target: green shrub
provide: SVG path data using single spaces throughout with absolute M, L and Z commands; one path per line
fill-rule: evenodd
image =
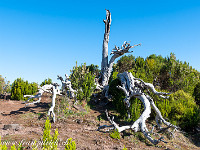
M 127 150 L 127 148 L 125 146 L 125 144 L 123 150 Z
M 98 69 L 100 67 L 97 65 L 92 64 L 88 66 L 85 67 L 90 70 L 88 71 L 92 73 L 91 74 L 96 76 L 97 78 L 99 76 L 101 71 Z
M 57 150 L 58 142 L 59 141 L 58 136 L 58 130 L 56 129 L 54 134 L 52 136 L 51 133 L 51 124 L 49 119 L 48 117 L 45 123 L 43 134 L 43 142 L 42 149 L 45 150 Z M 76 145 L 74 141 L 72 141 L 71 137 L 69 140 L 68 138 L 68 142 L 65 146 L 65 149 L 68 150 L 74 150 L 76 149 Z M 37 149 L 36 140 L 35 142 L 32 146 L 32 149 L 35 150 L 39 150 Z
M 121 84 L 120 80 L 118 78 L 114 80 L 110 83 L 109 88 L 109 92 L 112 96 L 113 100 L 113 103 L 117 112 L 120 113 L 120 117 L 124 119 L 125 120 L 127 120 L 128 114 L 127 115 L 127 110 L 124 103 L 125 96 L 124 92 L 118 89 L 117 86 Z M 131 115 L 130 120 L 134 121 L 139 118 L 140 115 L 143 109 L 143 106 L 140 100 L 136 98 L 132 97 L 130 101 L 131 105 L 130 106 L 130 110 L 129 110 Z
M 7 148 L 6 144 L 3 144 L 2 146 L 1 140 L 1 136 L 0 139 L 0 150 L 7 150 Z
M 198 105 L 196 105 L 194 98 L 189 94 L 184 92 L 183 90 L 180 90 L 176 92 L 172 94 L 171 94 L 169 99 L 164 99 L 160 98 L 156 95 L 152 94 L 151 95 L 155 102 L 155 103 L 163 116 L 163 117 L 167 119 L 172 123 L 179 126 L 186 131 L 190 131 L 194 129 L 198 124 L 200 121 L 200 110 Z M 109 93 L 112 95 L 113 99 L 113 103 L 117 112 L 120 113 L 120 117 L 126 120 L 127 116 L 127 110 L 123 101 L 125 97 L 125 96 L 124 92 L 116 88 L 116 86 L 120 85 L 121 83 L 119 79 L 114 79 L 110 84 Z M 143 106 L 142 102 L 138 99 L 134 98 L 131 98 L 130 103 L 131 103 L 130 107 L 130 111 L 131 115 L 130 120 L 134 121 L 139 118 L 143 110 Z M 153 119 L 155 116 L 155 112 L 150 115 L 154 114 Z
M 7 93 L 11 92 L 10 91 L 10 82 L 5 80 L 7 79 L 5 78 L 3 78 L 0 74 L 0 94 L 2 94 L 6 92 Z
M 15 146 L 16 145 L 12 145 L 10 150 L 17 150 Z
M 115 130 L 114 130 L 110 133 L 110 137 L 112 137 L 114 139 L 120 139 L 121 138 L 120 134 L 116 128 Z
M 77 62 L 76 61 L 76 66 L 72 68 L 74 69 L 72 70 L 71 71 L 70 79 L 72 84 L 72 88 L 78 91 L 77 94 L 77 99 L 81 100 L 85 98 L 86 99 L 88 100 L 90 97 L 95 88 L 95 80 L 94 82 L 95 76 L 92 72 L 90 72 L 85 63 L 83 65 L 79 66 L 77 66 Z
M 12 145 L 10 150 L 23 150 L 23 148 L 21 144 L 19 143 L 17 147 L 17 149 L 15 145 Z
M 194 89 L 193 95 L 195 98 L 196 103 L 199 105 L 200 105 L 200 82 L 198 83 L 197 84 Z
M 191 67 L 193 66 L 189 66 L 189 63 L 177 60 L 175 54 L 171 53 L 170 52 L 170 56 L 163 58 L 161 55 L 157 56 L 153 54 L 149 56 L 145 59 L 141 57 L 139 57 L 135 58 L 135 57 L 131 55 L 127 56 L 122 56 L 117 62 L 115 66 L 114 64 L 114 71 L 116 71 L 120 73 L 126 71 L 132 72 L 133 76 L 137 77 L 135 78 L 140 78 L 144 81 L 149 83 L 153 83 L 154 82 L 157 86 L 163 90 L 167 90 L 171 92 L 175 92 L 179 90 L 183 90 L 188 93 L 193 94 L 194 89 L 197 82 L 199 81 L 200 77 L 200 72 L 199 72 Z
M 23 148 L 21 143 L 19 143 L 16 149 L 16 146 L 13 144 L 10 149 L 11 150 L 23 150 L 24 146 Z M 2 145 L 1 140 L 1 136 L 0 138 L 0 150 L 7 150 L 7 148 L 6 144 Z
M 42 149 L 45 150 L 57 150 L 58 142 L 58 130 L 56 129 L 54 134 L 52 136 L 51 133 L 51 124 L 49 119 L 47 117 L 47 120 L 46 120 L 44 129 L 43 134 L 43 142 Z M 75 141 L 72 141 L 72 138 L 69 138 L 67 143 L 65 145 L 65 150 L 76 150 L 76 146 Z M 22 144 L 19 143 L 17 147 L 17 149 L 15 145 L 13 145 L 11 146 L 11 150 L 23 150 Z M 0 150 L 7 150 L 7 148 L 6 144 L 2 145 L 1 138 L 0 136 Z M 32 149 L 34 150 L 38 150 L 37 145 L 37 143 L 36 140 L 32 146 Z
M 75 141 L 72 141 L 72 138 L 69 138 L 67 144 L 65 146 L 65 150 L 76 150 L 76 146 Z
M 40 85 L 41 87 L 47 84 L 52 84 L 52 79 L 48 78 L 49 79 L 45 79 Z
M 57 150 L 58 140 L 58 130 L 56 129 L 54 134 L 52 137 L 50 133 L 51 131 L 51 124 L 49 119 L 47 117 L 47 120 L 46 120 L 44 129 L 43 134 L 43 149 L 46 150 L 44 149 L 51 150 Z
M 113 104 L 115 105 L 116 111 L 120 113 L 120 116 L 124 118 L 127 117 L 127 113 L 124 102 L 123 101 L 125 97 L 125 96 L 124 92 L 120 90 L 117 88 L 116 87 L 121 84 L 120 80 L 118 79 L 113 80 L 111 83 L 110 81 L 109 88 L 109 94 L 111 94 L 113 99 Z
M 28 83 L 28 81 L 24 81 L 23 79 L 19 78 L 17 78 L 13 83 L 11 86 L 11 99 L 20 100 L 24 100 L 26 99 L 22 96 L 25 95 L 34 95 L 37 91 L 38 84 L 34 82 L 32 83 Z
M 189 94 L 184 92 L 183 90 L 180 90 L 170 95 L 170 98 L 167 100 L 161 100 L 161 99 L 156 101 L 156 104 L 164 118 L 168 118 L 170 122 L 179 126 L 186 131 L 190 131 L 194 129 L 198 124 L 200 120 L 200 110 L 198 106 L 196 104 L 193 97 Z
M 34 144 L 32 146 L 32 150 L 38 150 L 36 143 L 38 142 L 34 141 Z

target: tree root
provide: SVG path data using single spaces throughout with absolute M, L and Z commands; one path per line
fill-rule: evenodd
M 160 130 L 161 131 L 168 131 L 169 128 L 174 128 L 174 131 L 170 132 L 173 136 L 173 132 L 177 129 L 178 129 L 178 127 L 168 122 L 162 117 L 161 113 L 155 104 L 152 98 L 144 92 L 145 89 L 149 89 L 155 94 L 163 98 L 167 98 L 169 97 L 165 95 L 169 95 L 171 93 L 157 92 L 152 84 L 148 83 L 146 83 L 140 79 L 135 78 L 132 74 L 132 73 L 125 72 L 118 75 L 121 81 L 121 86 L 117 86 L 117 88 L 122 90 L 125 94 L 126 98 L 124 100 L 127 110 L 129 110 L 130 106 L 130 100 L 133 96 L 141 100 L 143 104 L 144 108 L 144 110 L 140 117 L 131 125 L 121 126 L 121 127 L 114 122 L 114 117 L 110 118 L 106 109 L 106 115 L 108 119 L 112 126 L 120 132 L 129 129 L 133 130 L 135 132 L 141 131 L 146 138 L 153 144 L 155 145 L 162 141 L 162 142 L 167 143 L 167 142 L 163 140 L 163 136 L 156 140 L 152 138 L 151 135 L 152 133 L 153 135 L 154 125 L 151 131 L 148 131 L 148 130 L 145 123 L 148 118 L 149 118 L 151 111 L 151 106 L 156 113 L 156 118 L 155 116 L 156 123 Z M 161 122 L 167 126 L 166 128 L 162 128 L 160 124 Z M 103 127 L 99 127 L 100 130 Z M 104 128 L 106 127 L 108 126 L 104 126 Z

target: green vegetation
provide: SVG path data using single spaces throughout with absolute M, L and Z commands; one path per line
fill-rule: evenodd
M 23 150 L 24 146 L 23 148 L 21 143 L 19 143 L 16 149 L 16 146 L 13 144 L 10 149 L 11 150 Z M 0 138 L 0 150 L 7 150 L 8 149 L 6 145 L 7 144 L 3 144 L 2 146 L 1 140 L 1 136 Z
M 57 101 L 57 105 L 55 107 L 55 111 L 57 115 L 62 115 L 63 113 L 66 118 L 68 115 L 74 114 L 72 113 L 74 112 L 68 109 L 69 105 L 69 99 L 66 95 L 65 97 L 62 97 L 61 100 Z
M 125 120 L 126 120 L 128 116 L 127 115 L 127 110 L 126 108 L 123 99 L 124 101 L 125 96 L 124 92 L 118 89 L 117 86 L 121 84 L 119 79 L 116 79 L 112 81 L 109 86 L 110 87 L 109 89 L 109 93 L 112 95 L 113 103 L 117 111 L 118 112 L 120 113 L 120 117 Z M 139 118 L 142 111 L 143 106 L 140 100 L 136 98 L 132 97 L 130 101 L 131 104 L 130 107 L 131 118 L 128 120 L 126 121 L 135 121 Z
M 170 95 L 170 98 L 165 100 L 157 99 L 156 104 L 164 117 L 169 119 L 171 123 L 172 123 L 179 126 L 186 131 L 193 131 L 200 121 L 200 110 L 198 106 L 196 104 L 194 99 L 190 94 L 186 93 L 182 90 L 180 90 Z
M 11 99 L 18 100 L 24 100 L 26 99 L 22 96 L 25 95 L 34 95 L 37 91 L 38 84 L 34 82 L 32 83 L 27 82 L 29 81 L 24 81 L 23 79 L 19 78 L 17 78 L 13 83 L 11 86 Z
M 47 117 L 47 120 L 46 120 L 44 129 L 43 134 L 43 149 L 46 150 L 46 149 L 49 150 L 57 150 L 58 140 L 58 130 L 56 129 L 54 134 L 52 137 L 50 133 L 51 131 L 51 124 L 49 119 Z
M 40 85 L 41 87 L 47 84 L 52 84 L 52 79 L 48 78 L 49 79 L 45 79 Z
M 126 56 L 121 57 L 121 58 L 114 67 L 114 71 L 117 72 L 121 73 L 125 71 L 127 71 L 132 72 L 133 76 L 137 78 L 140 78 L 146 82 L 150 83 L 154 83 L 158 88 L 172 92 L 178 91 L 179 90 L 183 90 L 188 93 L 193 94 L 195 86 L 199 82 L 200 76 L 200 72 L 194 69 L 186 62 L 183 63 L 182 61 L 176 60 L 175 54 L 171 53 L 169 57 L 163 58 L 161 55 L 157 56 L 154 54 L 149 56 L 145 59 L 141 57 L 136 58 L 132 55 Z
M 7 148 L 6 144 L 3 144 L 2 146 L 1 138 L 0 136 L 0 150 L 7 150 Z
M 88 71 L 92 73 L 91 74 L 96 76 L 97 78 L 100 74 L 100 70 L 98 69 L 98 65 L 91 64 L 91 65 L 85 67 L 90 70 Z
M 16 149 L 15 145 L 12 145 L 10 150 L 16 150 Z
M 0 74 L 0 94 L 4 94 L 5 92 L 8 93 L 10 92 L 10 82 L 5 80 L 7 79 L 5 78 L 3 78 Z
M 59 141 L 58 136 L 58 130 L 56 129 L 54 134 L 52 136 L 51 133 L 51 124 L 49 119 L 47 118 L 46 122 L 45 123 L 43 134 L 43 142 L 42 149 L 45 150 L 57 150 L 58 142 Z M 76 146 L 75 141 L 72 141 L 72 137 L 71 139 L 70 137 L 65 145 L 65 150 L 76 150 Z M 24 148 L 20 142 L 17 147 L 17 149 L 15 145 L 12 145 L 10 150 L 23 150 Z M 2 146 L 1 138 L 0 136 L 0 150 L 7 150 L 7 148 L 6 144 L 3 144 Z M 37 145 L 37 143 L 36 140 L 32 146 L 32 149 L 34 150 L 38 150 Z
M 43 142 L 42 149 L 45 150 L 57 150 L 58 142 L 59 141 L 58 136 L 58 130 L 56 129 L 54 134 L 52 136 L 51 133 L 51 124 L 49 118 L 46 119 L 48 120 L 46 120 L 44 129 L 43 134 Z M 69 141 L 65 144 L 65 150 L 74 150 L 76 149 L 76 145 L 74 140 L 73 142 L 71 138 L 67 140 Z M 36 144 L 37 146 L 36 140 L 32 147 L 34 150 L 38 150 Z
M 81 110 L 72 109 L 75 107 L 73 107 L 75 102 L 75 100 L 71 99 L 67 96 L 62 97 L 61 99 L 57 100 L 55 108 L 55 112 L 57 117 L 59 118 L 57 119 L 67 119 L 69 117 L 73 117 L 82 116 L 86 115 L 89 111 L 90 107 L 87 103 L 86 101 L 79 101 L 76 103 L 77 107 L 83 107 L 79 109 Z
M 121 84 L 116 74 L 128 71 L 132 73 L 134 77 L 139 78 L 149 83 L 153 83 L 157 91 L 173 92 L 168 99 L 164 99 L 152 94 L 151 95 L 154 100 L 156 105 L 159 109 L 166 120 L 180 127 L 186 131 L 194 131 L 200 122 L 200 110 L 199 106 L 200 102 L 200 72 L 192 68 L 188 63 L 177 60 L 174 54 L 172 52 L 169 57 L 163 58 L 162 56 L 150 55 L 145 59 L 141 57 L 136 58 L 131 55 L 121 57 L 114 66 L 111 78 L 109 82 L 109 92 L 112 96 L 113 103 L 115 107 L 114 109 L 120 114 L 120 118 L 129 121 L 134 121 L 139 118 L 143 110 L 143 104 L 138 98 L 131 98 L 130 102 L 131 102 L 130 110 L 131 116 L 130 120 L 127 120 L 127 109 L 126 109 L 123 101 L 125 97 L 124 92 L 115 87 Z M 79 105 L 83 99 L 89 101 L 92 94 L 95 88 L 95 77 L 99 76 L 100 72 L 97 65 L 86 66 L 85 63 L 78 67 L 76 62 L 76 66 L 71 71 L 70 79 L 72 84 L 73 89 L 77 90 L 77 99 L 80 100 Z M 37 83 L 29 83 L 18 77 L 11 86 L 11 99 L 24 100 L 23 95 L 34 95 L 37 91 Z M 50 134 L 51 130 L 51 124 L 48 118 L 45 124 L 43 135 L 43 149 L 52 149 L 56 150 L 58 145 L 58 131 L 57 129 L 53 135 Z M 76 113 L 69 109 L 69 99 L 65 96 L 56 107 L 56 111 L 58 114 L 64 114 L 65 117 Z M 5 79 L 0 76 L 0 94 L 4 92 L 9 92 L 9 82 L 6 82 Z M 72 150 L 76 149 L 76 143 L 70 138 L 65 146 L 65 150 Z M 109 136 L 115 139 L 120 139 L 120 133 L 115 129 Z M 41 83 L 41 86 L 52 83 L 52 79 L 48 78 Z M 6 145 L 0 145 L 0 150 L 7 149 Z M 155 113 L 152 113 L 150 119 L 155 118 Z M 37 150 L 36 141 L 32 148 Z M 15 144 L 10 149 L 16 149 Z M 17 149 L 22 148 L 19 144 Z
M 71 69 L 70 81 L 71 79 L 72 87 L 73 89 L 77 90 L 77 99 L 80 100 L 84 99 L 89 100 L 90 97 L 95 88 L 95 83 L 94 78 L 95 80 L 95 75 L 92 74 L 96 71 L 90 72 L 89 69 L 93 67 L 87 67 L 85 63 L 80 66 L 77 66 L 77 62 L 76 61 L 76 66 L 72 68 L 74 69 L 72 71 Z
M 179 126 L 186 131 L 193 131 L 200 121 L 200 109 L 198 105 L 200 100 L 200 72 L 194 69 L 186 62 L 182 63 L 182 62 L 176 59 L 175 55 L 171 53 L 170 57 L 164 58 L 161 56 L 151 55 L 145 59 L 141 57 L 136 58 L 131 55 L 122 57 L 118 61 L 114 66 L 114 71 L 112 75 L 112 80 L 109 85 L 109 92 L 113 97 L 113 104 L 115 105 L 115 109 L 120 113 L 120 117 L 126 120 L 127 116 L 127 111 L 123 101 L 125 97 L 123 92 L 116 88 L 116 86 L 121 84 L 119 79 L 117 78 L 117 74 L 126 71 L 128 71 L 132 73 L 134 77 L 139 78 L 149 83 L 153 83 L 158 91 L 173 92 L 168 100 L 162 99 L 155 95 L 151 95 L 160 111 L 164 117 L 174 124 Z M 143 106 L 141 102 L 135 98 L 130 99 L 131 104 L 130 109 L 131 116 L 131 120 L 135 121 L 140 115 L 143 110 Z M 150 117 L 155 117 L 155 113 L 154 115 Z
M 125 146 L 125 144 L 123 150 L 127 150 L 127 148 Z
M 196 103 L 199 105 L 200 105 L 200 82 L 195 86 L 193 95 L 195 98 Z
M 76 146 L 75 141 L 72 141 L 72 138 L 69 138 L 67 144 L 65 146 L 65 150 L 76 150 Z
M 112 137 L 114 139 L 120 139 L 121 138 L 120 134 L 116 128 L 115 130 L 114 130 L 110 133 L 110 137 Z
M 32 146 L 32 150 L 38 150 L 36 143 L 37 143 L 36 140 Z

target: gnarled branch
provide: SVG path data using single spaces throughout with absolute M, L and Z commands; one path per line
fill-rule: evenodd
M 111 119 L 108 115 L 108 112 L 106 112 L 106 115 L 110 123 L 120 132 L 125 131 L 123 130 L 131 129 L 136 132 L 141 131 L 144 135 L 150 142 L 154 144 L 158 144 L 161 141 L 165 142 L 161 136 L 161 138 L 157 140 L 152 138 L 150 134 L 151 133 L 153 132 L 153 129 L 149 132 L 146 126 L 146 121 L 150 115 L 151 111 L 151 107 L 153 108 L 156 113 L 156 122 L 159 128 L 163 130 L 168 130 L 166 129 L 173 128 L 178 129 L 178 127 L 168 122 L 162 117 L 161 113 L 157 107 L 156 106 L 152 98 L 143 91 L 146 89 L 150 89 L 154 94 L 167 98 L 167 97 L 162 95 L 168 95 L 171 93 L 157 92 L 152 84 L 148 83 L 146 83 L 140 79 L 135 78 L 132 74 L 133 73 L 123 72 L 125 73 L 118 74 L 118 76 L 121 81 L 121 86 L 117 86 L 117 88 L 122 90 L 125 94 L 126 98 L 125 97 L 124 101 L 125 105 L 128 110 L 130 106 L 130 101 L 131 97 L 135 97 L 141 100 L 143 104 L 144 108 L 144 110 L 140 117 L 131 125 L 125 126 L 121 126 L 121 127 L 114 122 L 114 118 Z M 168 126 L 166 128 L 162 128 L 160 124 L 159 125 L 159 121 L 163 123 Z

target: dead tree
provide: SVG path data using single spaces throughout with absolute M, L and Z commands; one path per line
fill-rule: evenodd
M 131 97 L 135 97 L 141 100 L 144 106 L 144 111 L 141 115 L 132 125 L 124 126 L 120 127 L 114 122 L 114 118 L 111 119 L 108 114 L 108 112 L 106 112 L 107 117 L 110 122 L 114 128 L 121 132 L 127 129 L 131 129 L 135 131 L 136 132 L 141 131 L 144 135 L 150 142 L 154 144 L 158 144 L 163 139 L 161 136 L 161 138 L 157 140 L 152 138 L 150 134 L 154 131 L 153 130 L 149 132 L 146 126 L 146 121 L 150 115 L 151 111 L 151 106 L 156 113 L 156 122 L 158 126 L 161 130 L 161 127 L 160 123 L 164 123 L 168 127 L 165 129 L 171 128 L 171 127 L 175 129 L 179 128 L 175 126 L 168 122 L 162 117 L 161 113 L 157 107 L 156 106 L 153 100 L 148 94 L 144 92 L 144 90 L 151 91 L 155 94 L 163 98 L 167 98 L 170 93 L 158 92 L 154 88 L 153 84 L 147 83 L 146 83 L 140 79 L 135 78 L 132 74 L 132 73 L 125 72 L 118 75 L 118 77 L 121 82 L 121 86 L 116 87 L 120 89 L 125 93 L 126 98 L 124 100 L 128 115 L 129 118 L 131 114 L 129 112 L 130 105 L 130 101 Z M 111 21 L 111 14 L 109 10 L 106 10 L 106 20 L 104 20 L 105 26 L 105 30 L 103 44 L 102 58 L 101 67 L 101 81 L 102 79 L 101 86 L 100 86 L 103 90 L 103 95 L 108 98 L 109 96 L 108 90 L 109 88 L 108 83 L 112 70 L 112 69 L 115 59 L 121 56 L 126 53 L 130 53 L 129 49 L 130 49 L 136 46 L 141 45 L 140 44 L 132 46 L 128 43 L 125 41 L 121 48 L 116 46 L 115 47 L 112 51 L 111 54 L 113 54 L 109 62 L 108 61 L 108 46 L 110 29 Z M 111 126 L 108 126 L 104 125 L 105 126 L 100 126 L 99 129 Z
M 140 45 L 140 44 L 132 46 L 127 42 L 125 41 L 121 48 L 116 46 L 115 47 L 112 51 L 111 54 L 113 54 L 109 62 L 108 59 L 108 46 L 110 30 L 111 22 L 111 14 L 109 10 L 106 10 L 106 20 L 103 20 L 105 24 L 105 30 L 103 44 L 102 56 L 101 69 L 101 85 L 104 87 L 108 85 L 108 83 L 112 70 L 112 69 L 115 59 L 121 56 L 126 53 L 132 53 L 128 50 L 136 46 Z
M 69 93 L 69 97 L 72 98 L 76 98 L 76 95 L 77 91 L 72 88 L 71 82 L 67 74 L 65 74 L 66 79 L 64 80 L 61 76 L 57 75 L 58 78 L 56 79 L 61 80 L 62 84 L 62 94 L 64 94 Z
M 49 84 L 45 85 L 41 87 L 39 85 L 38 90 L 38 94 L 34 95 L 24 95 L 24 97 L 29 97 L 27 101 L 23 102 L 27 105 L 26 106 L 33 104 L 39 103 L 41 100 L 41 98 L 44 92 L 52 93 L 51 92 L 51 90 L 50 90 L 52 87 L 52 85 L 47 85 Z M 26 103 L 29 102 L 30 99 L 34 99 L 32 98 L 38 98 L 38 100 L 31 103 Z
M 56 119 L 55 118 L 55 116 L 54 110 L 56 97 L 58 95 L 63 95 L 60 93 L 59 84 L 55 83 L 54 82 L 51 89 L 52 91 L 52 103 L 50 108 L 48 112 L 48 115 L 51 116 L 52 115 L 53 120 L 54 124 Z
M 48 112 L 49 117 L 50 116 L 52 116 L 53 122 L 55 122 L 55 115 L 54 111 L 56 96 L 58 95 L 62 95 L 59 88 L 59 84 L 55 83 L 49 85 L 45 85 L 39 88 L 39 91 L 37 95 L 24 95 L 24 97 L 30 97 L 25 103 L 26 105 L 27 106 L 33 104 L 39 103 L 41 100 L 41 98 L 44 92 L 47 92 L 52 93 L 52 103 L 50 108 Z M 33 98 L 38 98 L 40 99 L 36 101 L 31 103 L 26 104 L 30 99 L 32 99 Z

